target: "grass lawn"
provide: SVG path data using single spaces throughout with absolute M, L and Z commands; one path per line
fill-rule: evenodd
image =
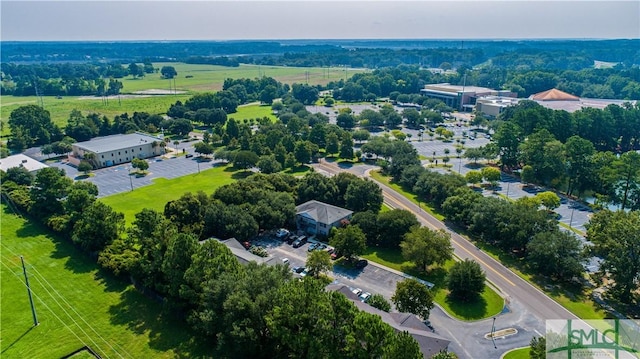
M 434 208 L 428 203 L 423 202 L 418 200 L 418 196 L 407 192 L 399 185 L 395 183 L 391 182 L 390 177 L 382 175 L 379 171 L 371 171 L 370 173 L 372 178 L 388 186 L 408 199 L 439 220 L 443 221 L 445 217 L 442 215 L 436 212 Z
M 242 105 L 237 108 L 237 112 L 228 115 L 228 118 L 233 118 L 241 121 L 247 119 L 258 119 L 266 117 L 274 121 L 278 118 L 272 113 L 271 106 L 267 105 L 261 105 L 258 103 L 252 103 L 250 104 Z
M 474 302 L 466 303 L 450 300 L 447 295 L 448 293 L 445 282 L 446 273 L 455 261 L 449 261 L 442 267 L 431 268 L 427 273 L 417 270 L 412 262 L 406 261 L 402 256 L 400 250 L 394 250 L 383 248 L 367 248 L 366 252 L 361 256 L 367 259 L 424 280 L 434 283 L 435 296 L 434 300 L 445 310 L 451 315 L 461 320 L 477 320 L 491 317 L 501 312 L 504 306 L 504 300 L 491 288 L 486 286 L 480 298 Z
M 515 349 L 510 351 L 506 353 L 503 359 L 528 359 L 530 358 L 529 353 L 530 348 L 528 347 L 524 347 L 526 348 Z
M 121 193 L 101 198 L 100 200 L 111 207 L 116 211 L 124 213 L 127 224 L 131 224 L 135 218 L 135 214 L 139 212 L 144 208 L 148 208 L 163 212 L 165 204 L 171 200 L 177 199 L 187 192 L 195 193 L 202 190 L 209 195 L 220 186 L 234 182 L 236 178 L 243 177 L 243 171 L 236 171 L 230 166 L 222 166 L 202 171 L 199 173 L 191 174 L 173 179 L 157 178 L 152 185 L 135 189 L 134 191 Z
M 224 80 L 228 78 L 238 79 L 243 78 L 254 79 L 264 77 L 271 77 L 280 82 L 289 84 L 298 83 L 306 83 L 308 74 L 308 85 L 326 84 L 331 81 L 337 81 L 345 79 L 345 70 L 337 68 L 305 67 L 290 67 L 242 64 L 238 67 L 230 67 L 201 64 L 169 63 L 155 63 L 153 67 L 173 66 L 178 74 L 175 80 L 175 86 L 178 91 L 221 91 Z M 120 79 L 124 86 L 122 91 L 128 93 L 150 89 L 169 89 L 169 79 L 161 79 L 161 73 L 149 74 L 143 78 L 134 79 L 130 76 Z M 348 70 L 346 76 L 350 77 L 356 73 L 366 71 L 362 70 Z
M 524 263 L 501 250 L 484 243 L 479 243 L 480 248 L 506 266 L 519 276 L 537 287 L 564 307 L 582 319 L 604 319 L 606 314 L 604 311 L 600 310 L 596 304 L 590 298 L 590 293 L 585 290 L 583 292 L 573 293 L 555 288 L 551 290 L 547 290 L 539 284 L 545 278 L 537 278 L 533 275 L 527 272 L 527 268 L 524 267 Z M 407 198 L 417 204 L 416 196 L 407 192 L 400 186 L 390 182 L 389 177 L 382 175 L 379 171 L 371 171 L 371 176 L 375 179 L 389 186 Z M 425 209 L 441 221 L 445 217 L 438 213 L 434 213 L 432 207 L 428 208 L 425 203 L 421 203 L 423 209 Z M 460 233 L 465 235 L 464 230 Z
M 126 282 L 100 270 L 96 263 L 66 240 L 50 235 L 46 229 L 9 213 L 2 204 L 1 281 L 1 357 L 6 358 L 59 358 L 87 345 L 105 358 L 123 357 L 130 358 L 149 358 L 200 357 L 206 353 L 206 348 L 193 343 L 192 336 L 187 327 L 179 320 L 161 315 L 161 305 L 142 295 Z M 38 327 L 34 327 L 20 262 L 19 255 L 24 256 L 39 323 Z

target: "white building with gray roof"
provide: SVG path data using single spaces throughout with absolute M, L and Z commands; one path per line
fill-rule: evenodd
M 144 159 L 162 154 L 161 139 L 147 134 L 137 132 L 130 134 L 123 134 L 107 136 L 73 144 L 72 155 L 69 156 L 69 161 L 74 164 L 79 164 L 80 160 L 85 158 L 87 153 L 91 153 L 95 154 L 95 158 L 94 165 L 99 168 L 112 166 L 130 162 L 135 158 Z
M 314 200 L 312 200 L 296 206 L 296 223 L 298 228 L 312 235 L 328 236 L 331 228 L 340 226 L 341 221 L 351 219 L 353 211 Z

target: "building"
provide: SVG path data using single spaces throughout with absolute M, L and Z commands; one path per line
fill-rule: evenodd
M 297 228 L 306 232 L 312 235 L 328 236 L 331 228 L 340 226 L 341 221 L 351 219 L 353 212 L 349 210 L 321 202 L 313 200 L 296 206 L 296 222 Z
M 95 159 L 92 164 L 98 168 L 107 167 L 129 162 L 135 158 L 147 158 L 159 155 L 164 151 L 160 145 L 162 139 L 141 133 L 131 133 L 133 134 L 115 135 L 102 137 L 83 142 L 76 143 L 72 145 L 72 154 L 68 157 L 71 164 L 78 165 L 83 158 L 89 153 L 95 154 Z
M 475 110 L 487 117 L 492 118 L 496 118 L 499 114 L 503 112 L 505 108 L 515 105 L 520 101 L 519 99 L 510 97 L 492 96 L 485 97 L 479 98 L 476 101 L 476 105 Z
M 423 321 L 413 314 L 405 313 L 391 313 L 385 312 L 373 307 L 366 303 L 362 302 L 358 296 L 351 291 L 349 287 L 339 284 L 331 284 L 325 288 L 331 291 L 336 291 L 345 295 L 349 300 L 355 304 L 358 309 L 368 313 L 380 316 L 383 321 L 391 326 L 396 332 L 406 331 L 418 342 L 421 352 L 425 358 L 430 358 L 441 351 L 447 350 L 449 345 L 450 341 L 432 332 Z
M 571 113 L 586 108 L 590 108 L 603 109 L 607 106 L 612 104 L 621 106 L 625 103 L 635 103 L 635 101 L 612 99 L 599 99 L 581 98 L 554 88 L 549 90 L 531 95 L 528 99 L 536 102 L 542 106 L 554 110 L 563 110 Z
M 49 166 L 23 154 L 17 154 L 0 159 L 0 169 L 5 172 L 10 168 L 19 167 L 23 167 L 33 174 L 40 170 Z
M 464 86 L 452 85 L 448 83 L 443 83 L 439 84 L 435 84 L 425 85 L 425 88 L 420 90 L 422 95 L 429 98 L 438 99 L 442 101 L 448 106 L 460 111 L 472 111 L 478 98 L 490 96 L 510 97 L 515 98 L 516 94 L 506 90 L 496 90 L 482 87 L 472 86 Z

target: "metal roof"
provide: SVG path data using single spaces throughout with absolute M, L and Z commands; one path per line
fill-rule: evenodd
M 143 144 L 151 143 L 155 141 L 159 143 L 162 139 L 141 133 L 123 134 L 102 137 L 93 139 L 88 141 L 75 143 L 74 146 L 89 152 L 98 153 L 103 153 L 134 147 Z

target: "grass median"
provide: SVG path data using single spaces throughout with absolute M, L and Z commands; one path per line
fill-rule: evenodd
M 504 306 L 504 302 L 503 298 L 491 288 L 486 286 L 480 297 L 475 302 L 463 302 L 452 300 L 448 297 L 448 292 L 445 281 L 447 272 L 453 264 L 453 260 L 446 262 L 444 266 L 440 267 L 434 267 L 427 272 L 419 271 L 412 262 L 406 261 L 402 256 L 400 250 L 396 250 L 383 248 L 370 248 L 361 256 L 367 259 L 391 268 L 430 282 L 435 284 L 433 289 L 435 297 L 433 300 L 452 316 L 458 319 L 467 321 L 478 320 L 491 317 L 500 313 Z
M 60 358 L 87 345 L 104 358 L 117 357 L 150 358 L 199 357 L 206 354 L 206 348 L 193 342 L 193 335 L 180 319 L 167 317 L 161 314 L 161 305 L 142 295 L 123 279 L 116 278 L 99 268 L 96 263 L 66 240 L 53 235 L 44 227 L 11 214 L 3 203 L 2 209 L 1 275 L 1 305 L 0 320 L 2 329 L 1 354 L 2 358 Z M 39 324 L 34 328 L 19 255 L 24 257 Z

